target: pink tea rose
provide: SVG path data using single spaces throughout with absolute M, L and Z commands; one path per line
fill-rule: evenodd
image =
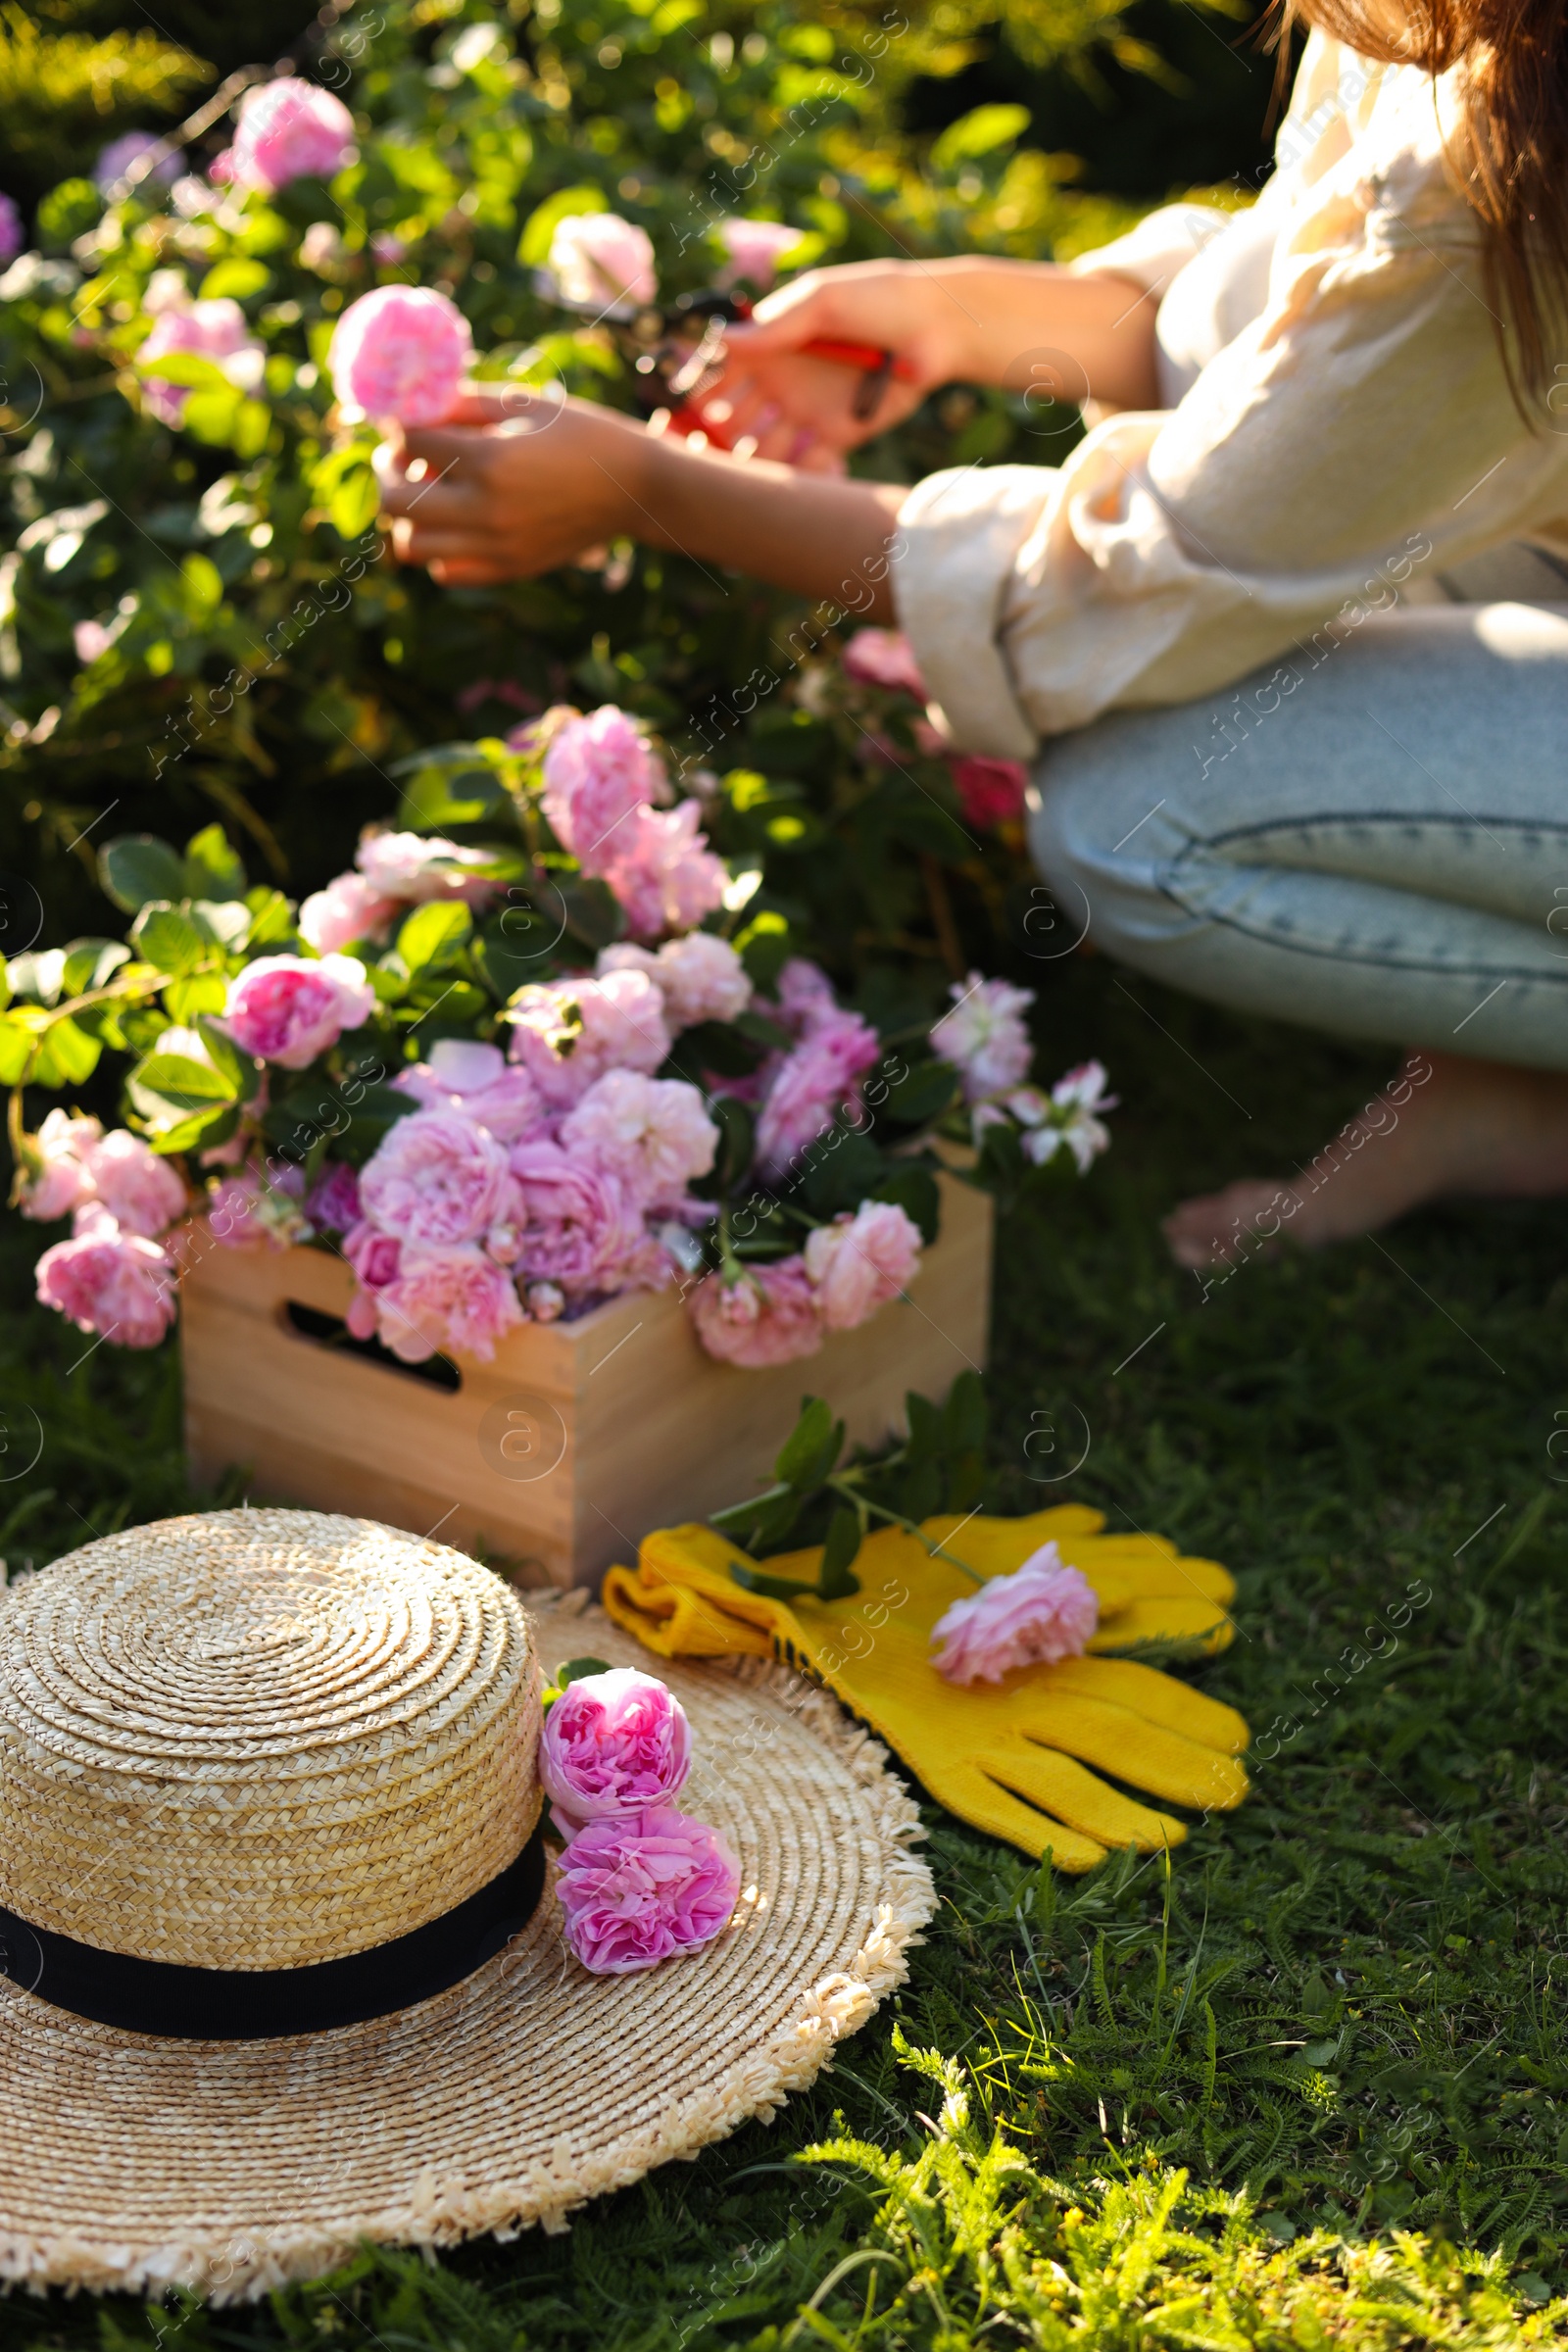
M 980 829 L 991 829 L 1023 816 L 1029 770 L 1018 761 L 967 754 L 950 762 L 964 820 Z
M 305 1200 L 305 1213 L 316 1232 L 346 1234 L 360 1222 L 362 1215 L 358 1178 L 354 1170 L 341 1161 L 332 1161 L 326 1165 Z
M 611 835 L 603 866 L 604 877 L 626 914 L 629 929 L 645 939 L 656 939 L 669 931 L 688 931 L 722 904 L 729 874 L 722 860 L 707 849 L 707 836 L 699 830 L 702 804 L 690 798 L 668 811 L 640 807 Z
M 830 1130 L 838 1113 L 859 1102 L 859 1081 L 881 1056 L 881 1045 L 875 1031 L 857 1015 L 841 1009 L 817 1019 L 801 1043 L 780 1060 L 771 1079 L 757 1129 L 758 1165 L 768 1180 L 781 1178 L 818 1138 Z
M 622 968 L 639 969 L 655 982 L 664 1002 L 669 1028 L 676 1034 L 702 1021 L 734 1021 L 752 1003 L 752 983 L 739 954 L 728 942 L 708 932 L 696 931 L 665 942 L 656 953 L 629 941 L 617 943 L 600 953 L 597 968 L 600 974 Z
M 328 177 L 338 170 L 355 139 L 354 120 L 343 103 L 329 92 L 294 76 L 284 76 L 249 89 L 241 102 L 226 176 L 240 187 L 270 194 L 301 176 Z
M 1062 1564 L 1056 1542 L 1048 1541 L 1013 1573 L 990 1578 L 977 1592 L 953 1603 L 933 1626 L 934 1663 L 949 1681 L 966 1685 L 981 1681 L 997 1682 L 1014 1667 L 1053 1663 L 1083 1654 L 1099 1624 L 1099 1604 L 1096 1592 L 1079 1570 Z
M 429 288 L 394 284 L 377 287 L 351 304 L 340 317 L 328 348 L 327 365 L 338 404 L 374 419 L 396 419 L 406 425 L 426 426 L 443 423 L 457 407 L 461 386 L 474 360 L 471 333 L 466 317 L 447 296 Z
M 99 1120 L 55 1107 L 46 1113 L 38 1131 L 24 1142 L 19 1184 L 18 1205 L 25 1218 L 42 1222 L 53 1221 L 94 1199 L 94 1188 L 89 1155 L 103 1134 Z
M 323 957 L 360 940 L 384 942 L 393 918 L 403 910 L 399 899 L 378 893 L 360 873 L 346 872 L 335 877 L 321 890 L 308 896 L 299 907 L 298 928 L 301 937 Z
M 367 1294 L 375 1310 L 375 1333 L 385 1347 L 405 1362 L 420 1362 L 438 1351 L 468 1355 L 486 1362 L 492 1360 L 497 1343 L 524 1320 L 513 1279 L 483 1251 L 470 1246 L 446 1248 L 403 1246 L 396 1272 L 390 1281 Z M 355 1317 L 349 1317 L 350 1328 L 363 1337 Z
M 492 1045 L 458 1039 L 442 1039 L 432 1047 L 428 1062 L 406 1069 L 393 1081 L 398 1090 L 412 1095 L 428 1108 L 450 1108 L 484 1128 L 504 1147 L 519 1141 L 541 1127 L 546 1115 L 537 1087 L 524 1069 L 508 1065 L 502 1052 Z
M 615 834 L 638 808 L 668 798 L 663 769 L 634 720 L 616 707 L 605 705 L 586 716 L 570 715 L 552 734 L 542 763 L 543 790 L 541 804 L 557 839 L 589 876 L 601 876 L 616 853 Z
M 667 1261 L 647 1237 L 638 1200 L 618 1176 L 571 1154 L 546 1139 L 514 1146 L 510 1162 L 523 1209 L 518 1268 L 523 1280 L 555 1283 L 571 1301 L 630 1287 L 652 1287 L 667 1275 Z
M 558 1285 L 546 1282 L 534 1282 L 527 1285 L 525 1297 L 528 1313 L 537 1322 L 547 1324 L 560 1319 L 567 1303 L 564 1293 Z
M 848 677 L 905 693 L 923 704 L 928 700 L 928 690 L 907 638 L 898 631 L 867 627 L 858 630 L 844 648 L 843 666 Z
M 93 1333 L 128 1348 L 145 1348 L 159 1345 L 174 1316 L 175 1268 L 168 1253 L 150 1239 L 122 1232 L 107 1212 L 90 1212 L 87 1228 L 46 1250 L 36 1264 L 36 1295 L 39 1302 L 66 1315 L 80 1331 Z
M 225 1248 L 282 1250 L 309 1239 L 314 1231 L 302 1208 L 303 1172 L 283 1162 L 274 1162 L 267 1172 L 250 1165 L 219 1180 L 209 1190 L 206 1220 L 213 1239 Z
M 305 1069 L 345 1032 L 361 1027 L 374 1009 L 374 992 L 362 963 L 334 953 L 313 961 L 290 956 L 264 956 L 250 963 L 230 982 L 223 1016 L 223 1027 L 241 1052 L 287 1069 Z
M 96 619 L 86 619 L 74 623 L 73 629 L 73 647 L 77 662 L 83 666 L 90 666 L 115 641 L 109 626 Z
M 919 1267 L 922 1236 L 912 1221 L 897 1204 L 866 1200 L 856 1213 L 810 1232 L 804 1250 L 805 1268 L 814 1288 L 821 1320 L 828 1330 L 851 1330 L 867 1320 L 882 1304 L 905 1292 Z
M 473 906 L 484 905 L 501 886 L 495 879 L 471 870 L 492 863 L 489 853 L 445 839 L 407 832 L 377 831 L 363 836 L 356 854 L 356 865 L 370 889 L 392 900 L 417 905 L 437 900 L 457 900 Z
M 187 1203 L 185 1188 L 171 1160 L 156 1153 L 142 1139 L 123 1129 L 112 1131 L 87 1147 L 87 1164 L 97 1199 L 124 1233 L 153 1240 L 185 1211 Z
M 175 428 L 181 424 L 190 389 L 165 380 L 150 371 L 161 359 L 185 354 L 213 361 L 235 387 L 251 393 L 260 383 L 265 363 L 264 346 L 253 338 L 239 303 L 225 296 L 168 308 L 160 312 L 134 358 L 141 377 L 141 399 L 148 413 Z
M 14 199 L 0 191 L 0 266 L 8 264 L 21 252 L 25 241 L 25 232 L 22 214 Z
M 771 286 L 782 256 L 801 244 L 807 232 L 778 221 L 732 217 L 719 224 L 716 233 L 730 259 L 714 282 L 725 288 L 744 278 L 760 294 Z
M 376 1228 L 411 1244 L 441 1248 L 480 1240 L 513 1209 L 506 1152 L 485 1129 L 450 1110 L 420 1110 L 397 1121 L 360 1173 L 360 1198 L 364 1214 Z
M 592 1973 L 620 1974 L 649 1968 L 678 1952 L 697 1949 L 720 1934 L 731 1920 L 740 1889 L 739 1863 L 723 1838 L 708 1825 L 687 1818 L 672 1805 L 662 1803 L 637 1813 L 591 1822 L 569 1843 L 559 1866 L 556 1890 L 562 1906 L 565 1940 L 576 1958 Z
M 621 1668 L 585 1676 L 567 1685 L 546 1714 L 539 1751 L 539 1774 L 555 1819 L 567 1841 L 589 1822 L 637 1812 L 674 1798 L 689 1775 L 691 1742 L 687 1714 L 662 1682 L 637 1669 Z
M 776 989 L 779 1010 L 785 1026 L 798 1036 L 806 1035 L 839 1011 L 832 984 L 820 967 L 807 957 L 792 957 L 782 967 Z
M 1016 1086 L 1027 1076 L 1034 1051 L 1022 1014 L 1035 1000 L 1034 991 L 1019 989 L 1001 979 L 986 979 L 972 971 L 965 982 L 952 985 L 953 1007 L 934 1025 L 929 1037 L 936 1054 L 959 1071 L 966 1100 L 973 1103 Z
M 815 1294 L 801 1256 L 794 1255 L 767 1265 L 750 1268 L 731 1284 L 712 1273 L 695 1287 L 689 1309 L 700 1341 L 710 1355 L 746 1368 L 760 1368 L 808 1356 L 819 1350 L 824 1334 Z
M 301 266 L 317 274 L 328 274 L 339 269 L 346 260 L 346 249 L 341 232 L 334 223 L 322 220 L 310 223 L 301 240 L 298 257 Z
M 377 1292 L 386 1288 L 396 1277 L 401 1263 L 403 1244 L 395 1237 L 382 1232 L 363 1218 L 346 1232 L 343 1242 L 343 1254 L 364 1292 Z M 354 1311 L 351 1307 L 349 1322 L 357 1337 L 368 1337 L 373 1329 L 373 1313 L 368 1330 L 356 1328 Z
M 555 281 L 558 298 L 567 306 L 596 313 L 624 304 L 639 307 L 653 303 L 658 293 L 652 243 L 645 230 L 611 213 L 568 215 L 556 221 L 547 264 Z
M 573 1104 L 610 1068 L 627 1068 L 651 1074 L 666 1059 L 671 1044 L 662 994 L 644 972 L 619 968 L 605 975 L 531 984 L 516 992 L 505 1015 L 512 1025 L 511 1055 L 534 1080 L 547 1110 L 563 1110 Z
M 617 1174 L 644 1208 L 673 1207 L 690 1183 L 711 1170 L 719 1137 L 697 1089 L 684 1081 L 662 1081 L 620 1068 L 599 1078 L 562 1123 L 560 1141 L 569 1153 Z

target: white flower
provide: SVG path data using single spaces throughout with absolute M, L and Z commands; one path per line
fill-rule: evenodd
M 1001 979 L 986 979 L 972 971 L 964 983 L 953 985 L 954 1005 L 931 1030 L 931 1043 L 936 1053 L 959 1070 L 966 1100 L 973 1104 L 1017 1086 L 1027 1075 L 1032 1057 L 1032 1044 L 1021 1014 L 1035 1000 L 1033 991 L 1019 989 Z

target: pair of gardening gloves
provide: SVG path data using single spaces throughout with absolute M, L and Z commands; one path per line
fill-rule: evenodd
M 604 1583 L 606 1612 L 662 1658 L 751 1655 L 782 1659 L 819 1680 L 893 1749 L 934 1799 L 970 1824 L 1070 1873 L 1090 1870 L 1112 1848 L 1160 1849 L 1187 1838 L 1183 1820 L 1134 1798 L 1113 1781 L 1189 1809 L 1231 1809 L 1245 1797 L 1248 1726 L 1239 1714 L 1137 1657 L 1103 1654 L 1149 1647 L 1213 1654 L 1230 1643 L 1233 1579 L 1216 1563 L 1181 1556 L 1162 1537 L 1104 1535 L 1102 1514 L 1067 1504 L 1019 1519 L 932 1517 L 922 1531 L 984 1578 L 1010 1572 L 1053 1538 L 1064 1563 L 1078 1568 L 1098 1594 L 1101 1621 L 1086 1655 L 966 1687 L 947 1682 L 931 1660 L 931 1628 L 950 1604 L 976 1591 L 970 1579 L 899 1528 L 868 1537 L 854 1565 L 859 1592 L 828 1602 L 808 1592 L 789 1601 L 743 1590 L 728 1569 L 758 1565 L 713 1529 L 696 1524 L 654 1532 L 641 1544 L 638 1568 L 611 1567 Z M 767 1576 L 814 1584 L 823 1556 L 819 1547 L 767 1559 Z

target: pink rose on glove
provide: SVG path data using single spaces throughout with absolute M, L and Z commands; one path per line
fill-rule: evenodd
M 329 92 L 292 75 L 249 89 L 242 101 L 225 177 L 241 187 L 270 194 L 300 176 L 326 177 L 337 171 L 355 138 L 353 118 L 343 103 Z
M 760 1368 L 803 1358 L 819 1350 L 824 1334 L 815 1294 L 801 1257 L 793 1256 L 747 1271 L 731 1284 L 712 1274 L 700 1283 L 691 1296 L 690 1312 L 699 1338 L 710 1355 L 745 1368 Z
M 1062 1564 L 1056 1541 L 1051 1540 L 1011 1574 L 990 1578 L 974 1594 L 955 1601 L 931 1629 L 937 1668 L 948 1680 L 966 1685 L 981 1681 L 997 1682 L 1012 1668 L 1030 1664 L 1052 1664 L 1083 1654 L 1099 1624 L 1099 1601 L 1080 1570 Z
M 866 1200 L 854 1215 L 811 1231 L 805 1246 L 804 1261 L 824 1326 L 830 1330 L 851 1330 L 867 1320 L 880 1306 L 905 1291 L 918 1269 L 922 1243 L 920 1231 L 897 1204 Z
M 36 1266 L 36 1295 L 39 1302 L 64 1314 L 80 1330 L 112 1339 L 124 1348 L 147 1348 L 159 1344 L 173 1319 L 175 1269 L 168 1253 L 153 1241 L 121 1231 L 107 1212 L 88 1209 L 86 1229 L 45 1250 Z
M 323 957 L 360 940 L 383 942 L 394 916 L 403 910 L 399 900 L 379 893 L 361 874 L 348 872 L 337 876 L 322 889 L 307 897 L 299 908 L 298 929 L 302 938 Z
M 406 425 L 426 426 L 442 423 L 456 409 L 462 383 L 473 361 L 472 336 L 466 318 L 446 296 L 430 288 L 385 284 L 359 298 L 342 313 L 329 345 L 327 362 L 337 402 L 374 419 L 395 418 Z
M 363 966 L 353 958 L 331 954 L 315 961 L 287 956 L 262 957 L 249 964 L 230 982 L 223 1018 L 226 1031 L 240 1051 L 287 1069 L 304 1069 L 347 1031 L 360 1027 L 374 1009 L 374 992 Z
M 699 1948 L 721 1933 L 733 1915 L 740 1886 L 739 1866 L 726 1841 L 714 1831 L 664 1803 L 631 1815 L 593 1822 L 573 1838 L 561 1862 L 557 1882 L 567 1944 L 581 1963 L 593 1973 L 620 1974 L 650 1968 L 675 1953 Z
M 620 1669 L 588 1675 L 569 1684 L 546 1713 L 539 1754 L 540 1776 L 556 1821 L 568 1842 L 590 1822 L 639 1812 L 674 1798 L 686 1781 L 690 1766 L 691 1734 L 684 1710 L 662 1682 L 637 1669 Z
M 398 1120 L 360 1174 L 360 1200 L 364 1215 L 380 1230 L 411 1244 L 441 1248 L 478 1240 L 513 1210 L 506 1152 L 488 1132 L 454 1111 L 433 1108 Z

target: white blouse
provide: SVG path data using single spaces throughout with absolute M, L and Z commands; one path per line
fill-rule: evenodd
M 1444 167 L 1444 132 L 1457 101 L 1452 76 L 1376 65 L 1313 31 L 1276 145 L 1276 169 L 1255 208 L 1230 215 L 1195 205 L 1170 205 L 1073 267 L 1113 272 L 1161 297 L 1155 327 L 1162 410 L 1106 416 L 1061 465 L 951 469 L 922 480 L 902 507 L 893 595 L 947 732 L 963 749 L 1027 760 L 1039 741 L 1114 709 L 1180 703 L 1223 687 L 1341 614 L 1350 622 L 1463 559 L 1522 538 L 1568 556 L 1568 349 L 1530 429 L 1507 387 L 1483 276 L 1480 226 Z

